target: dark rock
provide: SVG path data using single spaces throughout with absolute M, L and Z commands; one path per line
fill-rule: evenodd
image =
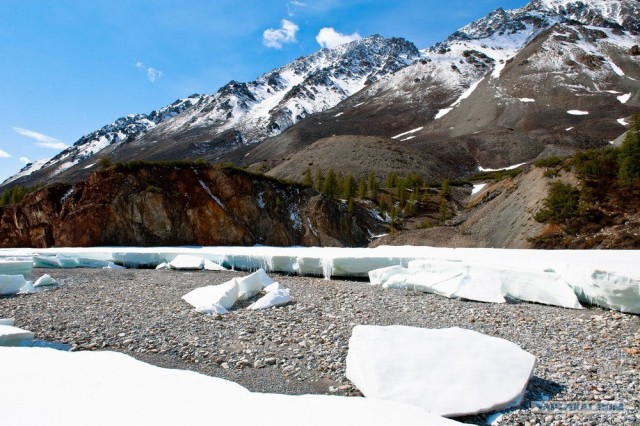
M 326 198 L 303 186 L 287 184 L 274 179 L 247 173 L 237 169 L 222 169 L 204 166 L 174 167 L 163 165 L 148 165 L 143 167 L 95 172 L 85 181 L 72 185 L 54 185 L 30 194 L 19 204 L 0 208 L 0 247 L 102 246 L 247 245 L 260 244 L 278 246 L 304 245 L 309 246 L 363 246 L 369 243 L 369 229 L 381 229 L 369 212 L 355 204 L 353 214 L 348 214 L 347 207 L 338 201 Z

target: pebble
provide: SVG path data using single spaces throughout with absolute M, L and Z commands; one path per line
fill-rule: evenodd
M 536 369 L 520 406 L 505 412 L 500 424 L 561 424 L 584 425 L 615 424 L 628 425 L 637 424 L 640 405 L 637 382 L 640 375 L 640 317 L 594 308 L 575 310 L 525 303 L 487 304 L 447 299 L 434 295 L 398 290 L 385 290 L 359 282 L 271 274 L 273 278 L 289 288 L 295 303 L 283 307 L 259 311 L 245 309 L 253 300 L 241 302 L 226 315 L 204 315 L 196 312 L 180 297 L 195 288 L 226 281 L 242 274 L 230 272 L 203 272 L 186 275 L 176 271 L 72 269 L 66 270 L 38 270 L 50 275 L 63 285 L 35 294 L 0 298 L 0 310 L 4 316 L 16 318 L 16 324 L 35 333 L 37 339 L 68 344 L 71 350 L 112 350 L 126 353 L 152 364 L 170 368 L 183 368 L 235 381 L 253 391 L 295 394 L 314 393 L 362 396 L 345 377 L 346 358 L 351 330 L 356 324 L 392 325 L 398 324 L 430 328 L 463 327 L 512 341 L 537 357 Z M 622 403 L 624 411 L 552 411 L 531 407 L 531 401 Z M 468 424 L 484 424 L 488 414 L 458 419 Z

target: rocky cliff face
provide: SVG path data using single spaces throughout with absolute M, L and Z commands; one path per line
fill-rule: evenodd
M 259 244 L 279 246 L 303 245 L 308 246 L 362 246 L 369 242 L 370 231 L 380 232 L 381 226 L 368 211 L 356 205 L 352 213 L 348 213 L 347 206 L 337 201 L 327 199 L 304 187 L 287 185 L 274 180 L 236 170 L 192 165 L 185 167 L 155 165 L 142 167 L 124 167 L 93 173 L 86 181 L 71 185 L 54 185 L 30 194 L 19 204 L 0 208 L 0 247 L 30 247 L 127 245 L 140 246 L 181 245 L 250 245 Z

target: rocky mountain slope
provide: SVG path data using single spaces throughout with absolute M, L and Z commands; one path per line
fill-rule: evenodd
M 370 136 L 392 145 L 412 162 L 394 164 L 394 159 L 383 156 L 368 161 L 367 167 L 402 168 L 435 179 L 469 174 L 480 168 L 496 168 L 528 161 L 540 155 L 570 152 L 577 148 L 604 146 L 624 132 L 627 118 L 640 108 L 640 9 L 638 2 L 626 0 L 598 1 L 532 1 L 524 8 L 507 11 L 500 9 L 452 34 L 448 39 L 423 52 L 421 60 L 366 88 L 330 110 L 307 118 L 278 136 L 268 139 L 247 155 L 245 165 L 268 164 L 273 175 L 296 179 L 308 167 L 332 167 L 331 162 L 310 164 L 298 161 L 312 151 L 316 157 L 322 157 L 319 145 L 324 145 L 345 163 L 362 161 L 357 151 L 345 144 L 342 150 L 334 138 L 350 139 L 355 144 Z
M 636 0 L 534 0 L 521 9 L 508 10 L 499 9 L 453 33 L 448 39 L 420 52 L 407 40 L 374 36 L 329 50 L 324 49 L 270 72 L 249 83 L 231 82 L 212 95 L 194 95 L 148 115 L 127 116 L 84 138 L 45 164 L 32 165 L 3 185 L 28 185 L 55 180 L 72 181 L 85 178 L 96 166 L 97 158 L 107 156 L 117 161 L 203 158 L 215 162 L 231 161 L 275 176 L 299 180 L 306 169 L 334 169 L 363 175 L 370 170 L 414 172 L 432 180 L 469 175 L 480 168 L 496 168 L 529 161 L 537 157 L 584 148 L 605 146 L 623 133 L 629 116 L 640 109 L 640 6 Z
M 98 157 L 107 156 L 116 161 L 146 160 L 205 159 L 214 161 L 222 155 L 239 148 L 256 144 L 266 137 L 275 135 L 309 115 L 328 109 L 368 85 L 400 69 L 420 56 L 414 44 L 399 38 L 388 39 L 376 35 L 331 49 L 324 49 L 260 76 L 257 80 L 247 83 L 232 81 L 211 95 L 193 95 L 149 114 L 136 114 L 121 118 L 97 131 L 83 137 L 72 146 L 45 163 L 30 164 L 3 184 L 29 184 L 51 180 L 72 181 L 86 177 L 95 166 Z
M 0 208 L 0 247 L 102 246 L 109 245 L 157 246 L 198 245 L 250 245 L 261 244 L 277 246 L 305 245 L 310 246 L 363 246 L 370 241 L 370 230 L 379 232 L 383 227 L 368 210 L 354 205 L 351 214 L 345 204 L 319 195 L 312 190 L 229 168 L 216 168 L 201 164 L 166 164 L 144 165 L 134 163 L 93 173 L 87 180 L 73 185 L 56 184 L 29 194 L 20 203 Z

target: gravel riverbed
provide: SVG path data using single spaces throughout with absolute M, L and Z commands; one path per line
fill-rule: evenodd
M 238 382 L 252 391 L 294 394 L 319 393 L 357 396 L 361 395 L 345 377 L 345 361 L 352 327 L 359 324 L 391 325 L 398 324 L 429 328 L 463 327 L 512 341 L 537 357 L 536 367 L 522 405 L 504 414 L 499 424 L 578 424 L 591 425 L 640 423 L 640 316 L 623 314 L 598 308 L 575 310 L 524 303 L 488 304 L 448 299 L 434 295 L 373 287 L 364 282 L 327 280 L 309 277 L 270 275 L 291 290 L 293 304 L 263 311 L 244 310 L 252 301 L 241 302 L 226 316 L 199 314 L 180 297 L 194 288 L 223 282 L 243 273 L 81 269 L 55 270 L 35 269 L 35 278 L 47 272 L 62 285 L 36 294 L 0 298 L 0 317 L 15 317 L 17 326 L 33 331 L 38 339 L 68 344 L 72 350 L 111 350 L 126 353 L 144 361 L 163 367 L 188 369 Z M 555 410 L 532 408 L 531 401 L 580 402 L 580 410 Z M 468 423 L 485 424 L 487 415 L 459 419 Z M 597 411 L 583 411 L 586 403 L 596 403 Z

